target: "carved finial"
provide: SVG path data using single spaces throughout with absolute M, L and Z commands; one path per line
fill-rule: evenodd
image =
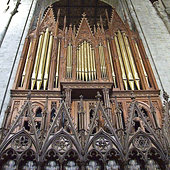
M 52 8 L 54 6 L 51 4 L 50 3 L 49 8 Z
M 109 22 L 109 18 L 108 14 L 107 9 L 105 11 L 108 24 Z
M 86 17 L 86 13 L 85 12 L 82 14 L 83 18 L 85 18 Z
M 102 97 L 99 91 L 97 91 L 97 96 L 96 94 L 95 99 L 96 97 L 99 102 L 101 97 Z
M 66 27 L 66 15 L 64 18 L 64 30 Z
M 97 27 L 100 27 L 100 25 L 101 24 L 97 23 Z
M 62 101 L 64 101 L 66 97 L 64 90 L 62 93 Z
M 80 97 L 80 111 L 83 112 L 84 111 L 83 102 L 83 96 L 82 95 L 78 96 Z
M 60 10 L 59 8 L 57 15 L 57 24 L 59 22 Z
M 27 100 L 30 100 L 31 98 L 31 91 L 29 91 L 27 95 Z
M 94 24 L 94 35 L 96 32 L 96 26 Z
M 133 91 L 131 93 L 131 98 L 134 102 L 135 101 L 135 97 L 136 98 Z
M 73 29 L 73 33 L 76 34 L 76 28 L 74 24 Z
M 169 97 L 169 95 L 167 94 L 168 93 L 163 90 L 163 96 L 164 100 L 168 101 Z

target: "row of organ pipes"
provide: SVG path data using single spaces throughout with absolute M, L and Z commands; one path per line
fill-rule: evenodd
M 96 69 L 94 49 L 93 49 L 91 44 L 89 42 L 85 41 L 84 41 L 82 43 L 78 45 L 77 50 L 77 78 L 78 80 L 89 81 L 95 80 L 97 77 L 96 73 Z
M 48 27 L 45 32 L 41 32 L 39 37 L 37 50 L 36 53 L 31 79 L 31 90 L 35 89 L 40 90 L 43 86 L 43 90 L 46 90 L 47 88 L 49 77 L 50 63 L 52 51 L 53 43 L 53 35 L 51 31 L 50 33 Z M 60 38 L 58 41 L 57 66 L 56 65 L 55 81 L 55 87 L 59 86 L 58 85 L 59 71 L 59 67 L 60 53 L 61 47 Z M 23 86 L 26 70 L 28 71 L 30 69 L 26 67 L 29 59 L 30 54 L 30 50 L 32 46 L 32 42 L 30 42 L 29 49 L 27 54 L 26 63 L 24 67 L 24 70 L 22 74 L 21 87 Z
M 39 90 L 42 89 L 46 90 L 48 86 L 49 77 L 50 63 L 52 53 L 53 41 L 53 35 L 51 31 L 47 28 L 45 32 L 41 32 L 39 38 L 38 45 L 34 62 L 33 69 L 31 77 L 31 90 L 35 89 Z M 114 37 L 114 40 L 121 70 L 121 74 L 123 81 L 125 90 L 136 90 L 134 89 L 141 90 L 140 83 L 140 79 L 136 67 L 131 49 L 128 38 L 125 33 L 118 30 Z M 97 79 L 96 57 L 95 50 L 91 43 L 86 40 L 77 45 L 76 52 L 76 74 L 77 80 L 86 81 L 93 81 Z M 66 78 L 72 78 L 73 65 L 72 60 L 73 62 L 73 46 L 70 41 L 67 46 L 66 65 Z M 101 74 L 101 78 L 107 78 L 107 74 L 105 56 L 104 47 L 100 41 L 98 46 L 100 65 Z M 58 88 L 59 74 L 59 68 L 61 49 L 61 39 L 58 38 L 57 49 L 58 51 L 56 57 L 56 66 L 55 75 L 54 79 L 55 83 L 54 87 Z M 112 54 L 109 40 L 107 40 L 107 48 L 110 62 L 110 66 L 115 89 L 117 86 Z M 32 42 L 30 42 L 27 54 L 26 61 L 23 71 L 22 75 L 21 84 L 21 88 L 23 85 L 26 71 L 30 69 L 26 67 L 29 59 L 30 53 L 32 46 Z M 135 41 L 135 46 L 144 74 L 147 83 L 149 88 L 148 74 L 147 75 L 137 43 Z

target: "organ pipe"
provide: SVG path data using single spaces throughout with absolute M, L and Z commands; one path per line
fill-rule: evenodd
M 90 59 L 90 52 L 89 43 L 87 41 L 87 55 L 88 65 L 87 69 L 88 67 L 88 73 L 89 81 L 91 81 L 91 73 L 92 75 L 91 67 L 90 62 L 91 64 Z
M 79 78 L 81 81 L 82 73 L 82 68 L 81 61 L 82 63 L 81 52 L 81 48 L 80 50 L 81 46 L 79 44 Z
M 89 56 L 90 60 L 90 64 L 91 68 L 90 66 L 91 73 L 91 77 L 93 81 L 94 79 L 94 74 L 93 65 L 94 63 L 92 53 L 92 49 L 90 44 L 89 49 L 90 51 Z
M 46 89 L 48 80 L 49 73 L 50 63 L 52 49 L 53 41 L 53 36 L 51 32 L 49 43 L 47 56 L 45 69 L 44 78 L 44 91 Z
M 114 39 L 115 41 L 116 47 L 118 55 L 120 66 L 121 69 L 123 82 L 126 90 L 128 90 L 127 79 L 125 72 L 123 63 L 120 50 L 117 37 L 116 35 Z
M 23 86 L 25 75 L 26 73 L 28 60 L 29 58 L 32 45 L 32 42 L 30 42 L 30 43 L 27 55 L 26 59 L 26 63 L 24 67 L 24 70 L 22 74 L 21 87 Z
M 33 71 L 31 79 L 31 90 L 33 90 L 35 85 L 38 73 L 39 66 L 40 60 L 42 49 L 43 42 L 44 38 L 44 33 L 42 33 L 39 38 L 38 49 L 37 50 L 35 62 Z
M 84 67 L 84 56 L 83 43 L 81 45 L 81 49 L 82 63 L 82 79 L 84 82 L 84 70 L 85 72 Z
M 130 64 L 133 76 L 135 80 L 136 85 L 138 90 L 140 90 L 139 77 L 135 66 L 133 58 L 129 44 L 128 40 L 125 34 L 126 33 L 123 33 L 123 37 L 125 44 L 126 49 L 127 51 L 128 57 Z
M 140 54 L 138 46 L 136 42 L 135 43 L 135 44 L 139 58 L 142 66 L 145 77 L 146 81 L 149 87 L 149 85 L 148 76 L 145 69 L 142 59 L 141 54 Z
M 114 87 L 118 86 L 116 84 L 115 72 L 114 71 L 112 59 L 111 51 L 109 42 L 107 39 L 107 44 L 108 50 L 110 61 L 112 73 L 113 83 L 114 81 Z
M 72 64 L 72 46 L 70 42 L 67 49 L 67 77 L 70 78 L 71 78 Z
M 92 51 L 93 64 L 94 75 L 94 79 L 96 79 L 97 78 L 96 74 L 96 70 L 95 61 L 94 48 Z
M 58 87 L 58 83 L 59 73 L 59 65 L 60 57 L 61 43 L 60 39 L 59 38 L 58 47 L 57 60 L 56 73 L 56 87 Z
M 42 52 L 41 56 L 39 69 L 37 79 L 37 90 L 40 90 L 42 82 L 44 72 L 45 66 L 46 57 L 48 45 L 49 35 L 49 30 L 47 27 L 45 34 L 43 45 Z
M 84 49 L 83 47 L 84 53 L 84 57 L 85 63 L 84 67 L 85 65 L 85 80 L 87 81 L 88 80 L 87 75 L 88 77 L 87 72 L 87 54 L 86 41 L 83 42 Z
M 77 79 L 79 79 L 79 50 L 78 47 L 76 51 L 77 57 L 77 69 L 76 70 L 77 74 L 75 75 L 77 75 Z

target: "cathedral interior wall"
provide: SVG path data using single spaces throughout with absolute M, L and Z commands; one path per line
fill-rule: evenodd
M 0 49 L 0 78 L 1 76 L 0 85 L 0 113 L 1 111 L 0 120 L 0 125 L 1 125 L 3 118 L 5 110 L 9 102 L 10 96 L 10 89 L 12 89 L 13 84 L 18 64 L 21 54 L 22 49 L 24 44 L 25 38 L 28 32 L 29 27 L 33 14 L 36 1 L 24 0 L 25 1 L 21 1 L 21 3 L 18 8 L 18 11 L 12 18 Z M 7 0 L 6 0 L 1 8 L 3 8 L 4 9 L 0 12 L 4 14 L 5 15 L 0 15 L 4 17 L 3 20 L 5 23 L 8 23 L 10 15 L 7 10 L 6 14 L 3 13 L 8 6 L 7 5 Z M 9 2 L 9 6 L 11 5 L 10 3 L 13 3 L 13 1 Z M 4 29 L 2 30 L 5 30 L 6 25 L 4 25 Z M 1 36 L 2 38 L 2 33 Z M 5 17 L 5 21 L 4 20 Z

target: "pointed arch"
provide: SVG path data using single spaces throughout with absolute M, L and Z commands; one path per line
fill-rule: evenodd
M 38 163 L 37 165 L 39 159 L 37 154 L 31 149 L 29 149 L 27 150 L 21 154 L 21 155 L 18 161 L 18 169 L 23 169 L 25 167 L 34 167 L 36 169 L 38 167 Z
M 23 151 L 22 152 L 30 148 L 32 144 L 33 144 L 36 150 L 37 151 L 38 151 L 38 147 L 39 147 L 37 144 L 37 143 L 33 137 L 27 132 L 23 129 L 13 135 L 8 139 L 6 141 L 4 145 L 1 145 L 0 152 L 3 152 L 5 149 L 6 148 L 11 144 L 12 148 L 13 148 L 17 151 L 21 151 L 19 152 Z M 16 142 L 16 146 L 15 148 L 15 144 Z M 23 144 L 23 148 L 22 146 Z
M 63 129 L 61 129 L 47 141 L 44 144 L 42 148 L 42 153 L 45 153 L 46 149 L 47 151 L 50 145 L 52 145 L 52 146 L 56 151 L 62 155 L 69 150 L 72 146 L 72 145 L 76 148 L 78 153 L 79 153 L 79 157 L 81 152 L 81 148 L 80 146 L 75 139 L 75 136 L 72 137 L 71 134 L 70 134 L 62 128 Z M 42 154 L 42 157 L 41 160 L 44 156 L 44 154 Z M 62 145 L 60 148 L 60 144 Z
M 61 159 L 60 155 L 57 151 L 53 149 L 50 149 L 46 151 L 43 158 L 42 156 L 40 159 L 40 161 L 44 162 L 42 164 L 42 168 L 44 168 L 50 164 L 52 164 L 49 162 L 53 162 L 51 163 L 58 165 L 56 166 L 60 166 L 60 163 L 59 163 Z

